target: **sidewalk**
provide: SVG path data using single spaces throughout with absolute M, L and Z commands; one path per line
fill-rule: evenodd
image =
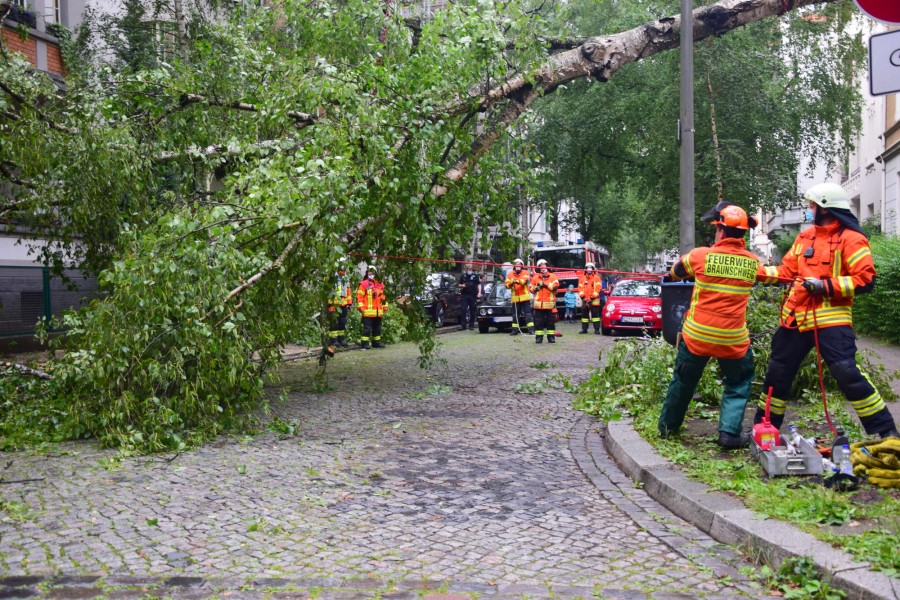
M 749 555 L 761 555 L 767 563 L 777 568 L 784 560 L 793 557 L 810 557 L 823 574 L 830 578 L 832 585 L 847 592 L 850 600 L 900 600 L 900 580 L 869 570 L 869 563 L 855 562 L 849 555 L 782 521 L 765 517 L 746 508 L 740 500 L 724 493 L 711 491 L 706 485 L 690 479 L 677 467 L 671 464 L 634 430 L 631 420 L 609 422 L 605 428 L 595 428 L 595 433 L 584 437 L 585 448 L 592 457 L 609 454 L 620 469 L 634 481 L 640 483 L 649 495 L 669 510 L 720 542 L 737 546 Z M 859 339 L 859 351 L 871 351 L 890 373 L 900 369 L 900 348 L 868 339 Z M 900 402 L 889 402 L 889 406 L 896 420 L 900 413 Z M 892 377 L 892 388 L 900 395 L 900 378 Z

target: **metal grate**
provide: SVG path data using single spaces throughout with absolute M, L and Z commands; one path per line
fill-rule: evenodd
M 61 315 L 64 310 L 78 308 L 91 299 L 99 296 L 99 289 L 96 277 L 84 277 L 80 271 L 74 270 L 66 271 L 65 275 L 70 279 L 68 283 L 61 278 L 51 276 L 50 270 L 44 267 L 32 267 L 0 266 L 0 337 L 32 334 L 38 322 L 52 317 Z

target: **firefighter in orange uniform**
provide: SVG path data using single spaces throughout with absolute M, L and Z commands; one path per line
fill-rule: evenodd
M 329 337 L 334 344 L 344 348 L 348 347 L 345 338 L 345 332 L 348 310 L 353 301 L 350 281 L 346 274 L 346 258 L 340 258 L 334 280 L 334 289 L 328 304 L 328 308 L 330 319 L 330 326 Z
M 559 282 L 555 274 L 549 272 L 547 261 L 542 259 L 537 262 L 537 272 L 531 279 L 530 288 L 535 297 L 533 302 L 536 343 L 542 343 L 544 335 L 547 335 L 548 343 L 555 343 L 556 291 L 559 286 Z
M 852 307 L 854 296 L 871 290 L 875 283 L 876 272 L 868 241 L 850 207 L 849 196 L 841 186 L 831 183 L 813 185 L 803 196 L 809 203 L 808 216 L 815 224 L 800 233 L 778 267 L 761 267 L 759 280 L 765 283 L 776 283 L 779 278 L 795 280 L 782 309 L 781 324 L 772 339 L 772 350 L 763 387 L 764 396 L 772 386 L 771 423 L 779 429 L 782 425 L 791 386 L 802 361 L 815 345 L 817 336 L 822 358 L 842 392 L 854 408 L 866 433 L 883 437 L 899 436 L 893 417 L 878 391 L 856 364 L 856 346 L 852 323 Z M 757 423 L 763 419 L 765 402 L 763 398 L 753 419 Z
M 514 315 L 514 319 L 510 335 L 518 335 L 523 327 L 528 334 L 532 333 L 534 325 L 531 304 L 532 296 L 529 290 L 530 277 L 521 258 L 515 258 L 513 268 L 507 275 L 504 285 L 511 290 L 511 301 Z
M 368 265 L 364 278 L 359 284 L 356 295 L 357 299 L 357 307 L 362 317 L 361 349 L 369 349 L 371 343 L 371 348 L 382 348 L 386 347 L 381 342 L 382 324 L 383 316 L 388 307 L 383 284 L 375 279 L 377 271 L 374 266 Z
M 715 243 L 710 247 L 696 248 L 679 259 L 669 272 L 674 279 L 695 278 L 695 284 L 691 303 L 683 324 L 672 377 L 658 423 L 659 433 L 664 437 L 677 432 L 682 425 L 692 397 L 706 365 L 712 357 L 717 359 L 723 379 L 724 389 L 720 412 L 718 445 L 730 449 L 740 448 L 748 443 L 741 435 L 744 412 L 749 399 L 754 371 L 753 357 L 746 321 L 746 311 L 751 289 L 755 282 L 760 264 L 758 257 L 745 248 L 744 235 L 757 224 L 744 210 L 726 201 L 721 201 L 701 218 L 716 226 Z
M 588 262 L 579 280 L 578 294 L 582 300 L 582 328 L 580 334 L 588 334 L 589 324 L 593 323 L 595 334 L 601 334 L 601 297 L 604 291 L 602 278 L 600 274 L 596 272 L 594 263 Z

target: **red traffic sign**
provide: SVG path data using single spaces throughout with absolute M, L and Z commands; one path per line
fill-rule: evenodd
M 855 2 L 862 12 L 873 19 L 890 24 L 900 24 L 900 1 L 896 0 L 855 0 Z

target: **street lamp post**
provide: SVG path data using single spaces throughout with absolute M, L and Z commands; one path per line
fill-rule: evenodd
M 679 130 L 680 152 L 680 211 L 679 246 L 682 254 L 687 253 L 695 246 L 694 205 L 694 108 L 693 85 L 693 35 L 692 0 L 681 0 L 680 57 L 680 111 Z

